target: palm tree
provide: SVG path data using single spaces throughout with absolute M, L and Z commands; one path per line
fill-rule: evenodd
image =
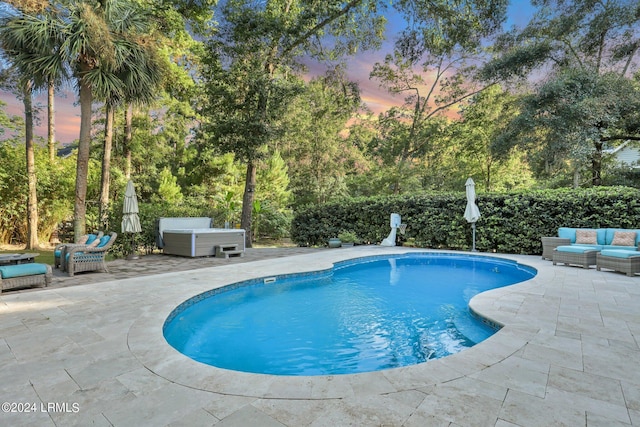
M 34 90 L 46 87 L 48 94 L 47 109 L 48 121 L 48 145 L 50 162 L 54 162 L 55 154 L 55 88 L 68 77 L 62 57 L 59 51 L 62 40 L 61 23 L 58 15 L 59 11 L 54 4 L 44 1 L 28 0 L 9 1 L 20 13 L 4 20 L 5 30 L 12 32 L 14 41 L 21 44 L 15 46 L 21 53 L 24 63 L 21 67 L 28 67 L 34 75 Z
M 67 28 L 67 37 L 63 45 L 63 49 L 72 66 L 79 90 L 81 118 L 79 141 L 77 157 L 74 214 L 74 233 L 77 238 L 85 233 L 86 203 L 88 168 L 91 137 L 91 112 L 94 93 L 107 93 L 118 84 L 115 75 L 121 64 L 118 46 L 122 42 L 133 39 L 134 35 L 144 32 L 150 23 L 141 9 L 134 4 L 125 0 L 107 0 L 91 1 L 87 0 L 70 5 L 69 22 Z
M 100 88 L 108 91 L 98 96 L 105 100 L 105 113 L 106 117 L 105 126 L 104 150 L 102 167 L 101 190 L 99 208 L 99 217 L 102 225 L 106 226 L 109 199 L 111 150 L 113 142 L 113 128 L 115 107 L 125 102 L 130 105 L 134 102 L 141 104 L 148 104 L 153 100 L 162 77 L 162 70 L 154 46 L 141 43 L 133 43 L 129 40 L 124 40 L 120 43 L 116 43 L 118 55 L 119 68 L 115 71 L 115 76 L 121 84 Z M 127 105 L 126 111 L 130 110 Z
M 60 28 L 52 13 L 46 11 L 37 15 L 26 15 L 20 12 L 15 15 L 6 17 L 0 24 L 0 43 L 4 52 L 12 66 L 17 72 L 23 100 L 25 113 L 25 133 L 26 163 L 28 187 L 27 212 L 27 248 L 31 249 L 39 247 L 38 230 L 37 184 L 33 135 L 33 117 L 32 96 L 34 88 L 45 86 L 64 75 L 64 68 L 62 62 L 56 52 L 56 46 L 60 40 Z

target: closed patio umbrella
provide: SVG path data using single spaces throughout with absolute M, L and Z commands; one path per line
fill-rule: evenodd
M 138 214 L 138 204 L 134 186 L 132 181 L 129 180 L 126 188 L 123 206 L 123 216 L 121 226 L 121 231 L 124 233 L 131 233 L 132 241 L 131 254 L 129 255 L 129 259 L 135 259 L 135 233 L 139 233 L 142 231 Z
M 476 223 L 480 216 L 480 212 L 478 207 L 475 202 L 476 197 L 475 190 L 475 184 L 472 178 L 468 178 L 465 184 L 466 190 L 467 203 L 464 215 L 464 217 L 468 222 L 472 224 L 473 242 L 472 251 L 476 251 L 475 244 L 475 235 Z

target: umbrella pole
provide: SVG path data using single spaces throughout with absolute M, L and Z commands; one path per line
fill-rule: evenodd
M 127 260 L 135 260 L 139 259 L 138 255 L 136 254 L 135 239 L 135 233 L 130 233 L 131 235 L 131 253 L 127 256 Z
M 476 224 L 474 221 L 472 224 L 472 252 L 476 252 L 475 242 L 476 228 Z

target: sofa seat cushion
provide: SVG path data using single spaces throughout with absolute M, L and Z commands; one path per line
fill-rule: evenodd
M 617 250 L 632 251 L 636 251 L 638 247 L 634 246 L 627 246 L 609 245 L 605 245 L 601 248 L 604 250 L 604 249 L 609 250 Z
M 586 248 L 583 250 L 595 250 L 599 251 L 603 249 L 604 247 L 604 245 L 600 245 L 596 244 L 595 245 L 575 244 L 570 245 L 579 248 Z
M 605 249 L 601 251 L 601 255 L 604 256 L 619 258 L 627 258 L 640 256 L 640 251 L 631 250 L 613 249 Z
M 39 263 L 28 263 L 24 264 L 12 265 L 4 266 L 0 266 L 0 274 L 3 279 L 7 279 L 11 278 L 43 274 L 47 274 L 47 265 Z
M 570 245 L 566 246 L 558 246 L 556 249 L 557 251 L 562 252 L 580 253 L 584 253 L 588 251 L 597 251 L 601 250 L 596 246 L 582 245 Z

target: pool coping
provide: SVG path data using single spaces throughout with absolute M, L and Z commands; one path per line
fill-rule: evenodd
M 373 393 L 395 392 L 431 386 L 475 374 L 499 362 L 522 349 L 536 334 L 540 328 L 528 321 L 524 322 L 504 312 L 492 309 L 495 300 L 535 286 L 550 277 L 539 270 L 535 277 L 524 282 L 484 292 L 475 296 L 470 303 L 471 310 L 484 318 L 503 326 L 498 332 L 486 340 L 457 354 L 415 365 L 366 373 L 319 376 L 283 376 L 249 373 L 222 369 L 195 361 L 179 352 L 169 345 L 163 336 L 163 324 L 176 307 L 197 295 L 241 281 L 286 274 L 301 274 L 332 269 L 335 264 L 349 259 L 378 255 L 420 253 L 447 253 L 472 256 L 486 256 L 519 262 L 513 256 L 494 254 L 464 253 L 448 251 L 402 248 L 386 248 L 374 246 L 332 251 L 314 263 L 281 268 L 278 274 L 270 273 L 268 268 L 260 270 L 263 274 L 238 275 L 243 280 L 200 280 L 195 287 L 192 282 L 188 294 L 179 293 L 144 312 L 132 325 L 127 334 L 127 343 L 131 352 L 142 365 L 151 372 L 171 382 L 195 389 L 229 395 L 269 399 L 340 399 L 354 395 L 353 382 L 362 382 L 379 385 L 372 389 Z M 199 270 L 200 275 L 206 275 L 207 271 Z

